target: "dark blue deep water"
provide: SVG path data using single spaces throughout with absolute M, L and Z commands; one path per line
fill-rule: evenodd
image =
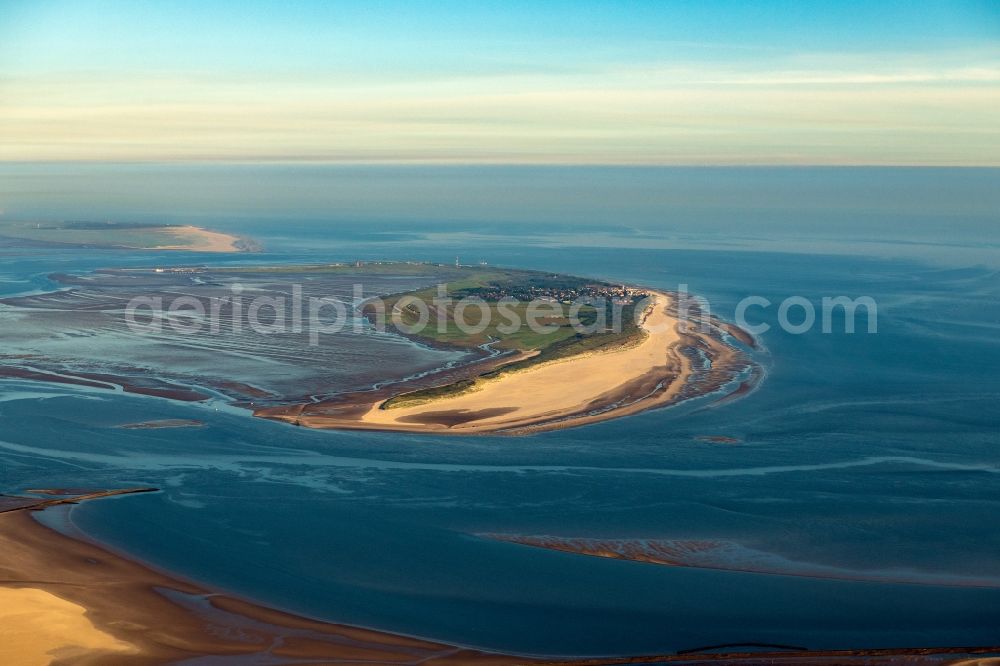
M 120 265 L 373 259 L 464 260 L 580 274 L 673 289 L 684 283 L 727 319 L 743 296 L 761 296 L 776 304 L 747 318 L 774 326 L 761 336 L 766 379 L 757 390 L 736 402 L 710 407 L 703 401 L 591 426 L 521 438 L 441 438 L 419 435 L 306 431 L 257 419 L 219 404 L 195 405 L 24 381 L 0 380 L 0 488 L 155 486 L 163 492 L 87 503 L 73 509 L 72 521 L 111 546 L 193 579 L 306 615 L 481 647 L 551 655 L 665 652 L 709 644 L 747 641 L 785 643 L 814 648 L 984 644 L 1000 640 L 1000 326 L 999 219 L 973 211 L 953 234 L 946 215 L 920 212 L 912 234 L 905 213 L 868 206 L 870 224 L 790 234 L 771 225 L 698 228 L 664 207 L 669 224 L 580 224 L 383 222 L 245 221 L 218 214 L 202 223 L 254 235 L 268 248 L 259 256 L 130 255 L 106 251 L 7 250 L 0 258 L 0 294 L 49 288 L 46 273 Z M 902 571 L 907 584 L 679 568 L 586 557 L 476 538 L 482 532 L 609 538 L 726 540 L 787 560 L 827 567 L 864 580 L 865 572 Z M 785 333 L 776 326 L 777 304 L 795 294 L 818 304 L 822 296 L 871 296 L 878 304 L 878 333 L 846 333 L 835 317 L 832 332 Z M 110 428 L 115 424 L 165 418 L 203 419 L 206 428 L 132 431 Z M 985 580 L 982 587 L 939 584 L 942 575 Z M 811 209 L 777 211 L 774 218 L 813 220 Z M 702 441 L 705 435 L 735 437 L 738 445 Z M 729 215 L 738 221 L 742 209 L 729 201 Z

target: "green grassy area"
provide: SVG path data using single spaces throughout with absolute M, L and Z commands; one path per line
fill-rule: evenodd
M 493 341 L 494 348 L 505 350 L 538 351 L 536 356 L 505 365 L 476 377 L 441 386 L 426 388 L 396 396 L 383 403 L 382 409 L 419 405 L 442 397 L 451 397 L 474 390 L 483 383 L 533 366 L 583 353 L 606 350 L 636 343 L 644 335 L 634 320 L 637 297 L 623 304 L 605 303 L 605 319 L 609 327 L 617 320 L 621 322 L 620 330 L 607 329 L 588 331 L 578 330 L 571 319 L 572 297 L 615 287 L 606 283 L 569 276 L 501 269 L 469 268 L 465 277 L 445 283 L 445 294 L 450 303 L 434 303 L 442 297 L 437 287 L 397 295 L 384 300 L 386 321 L 393 323 L 392 313 L 396 309 L 401 331 L 412 337 L 440 344 L 469 348 Z M 587 328 L 597 322 L 599 313 L 594 305 L 584 305 L 577 310 L 577 321 Z M 535 321 L 551 329 L 543 332 L 534 330 L 526 324 L 530 307 L 528 299 L 540 296 L 546 299 L 542 306 L 534 306 Z M 468 327 L 481 328 L 481 317 L 488 312 L 488 324 L 483 330 L 467 331 L 458 324 L 460 315 Z M 463 298 L 476 298 L 481 306 L 460 308 L 457 302 Z M 421 309 L 431 314 L 428 321 L 419 331 L 411 329 L 422 319 Z M 522 324 L 515 328 L 512 317 Z M 443 308 L 442 317 L 438 318 L 439 307 Z
M 191 240 L 164 233 L 171 226 L 142 224 L 78 222 L 44 223 L 14 222 L 0 222 L 0 236 L 45 245 L 60 245 L 81 247 L 154 249 L 159 247 L 190 244 Z
M 483 286 L 499 282 L 515 283 L 522 277 L 515 272 L 505 271 L 468 269 L 468 276 L 446 283 L 446 294 L 451 303 L 436 303 L 435 299 L 441 298 L 437 286 L 384 299 L 387 321 L 393 323 L 392 311 L 398 308 L 400 322 L 409 328 L 419 323 L 421 309 L 413 300 L 422 301 L 431 318 L 423 329 L 410 335 L 437 343 L 463 347 L 476 347 L 494 340 L 496 348 L 527 350 L 542 349 L 573 336 L 575 332 L 569 319 L 570 305 L 560 303 L 548 303 L 543 307 L 535 307 L 529 314 L 529 303 L 522 301 L 506 303 L 476 297 L 476 291 Z M 553 330 L 549 332 L 539 332 L 526 325 L 517 326 L 512 332 L 504 328 L 514 328 L 513 322 L 527 322 L 530 313 L 533 320 Z M 473 305 L 463 305 L 462 299 L 468 299 Z M 588 315 L 581 310 L 581 319 L 586 320 Z M 483 330 L 469 332 L 469 327 Z M 482 326 L 485 317 L 486 327 Z

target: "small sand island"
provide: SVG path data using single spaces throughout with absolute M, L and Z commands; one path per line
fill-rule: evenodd
M 159 419 L 141 422 L 120 424 L 118 428 L 129 430 L 146 430 L 202 427 L 206 424 L 202 421 L 193 419 Z
M 134 250 L 180 250 L 217 253 L 255 251 L 260 248 L 253 240 L 191 225 L 78 221 L 56 222 L 9 222 L 0 222 L 0 246 L 23 247 L 67 247 Z
M 914 585 L 941 585 L 962 587 L 991 588 L 1000 587 L 1000 578 L 908 569 L 864 569 L 790 558 L 781 554 L 727 539 L 703 538 L 602 538 L 512 534 L 481 533 L 474 536 L 485 539 L 574 554 L 673 567 L 686 567 L 832 580 L 891 583 Z

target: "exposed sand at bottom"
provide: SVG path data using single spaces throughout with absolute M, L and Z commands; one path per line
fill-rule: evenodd
M 0 665 L 9 666 L 57 663 L 63 666 L 139 666 L 184 662 L 197 657 L 217 656 L 220 663 L 315 664 L 383 664 L 437 666 L 510 666 L 536 663 L 557 666 L 601 666 L 638 663 L 731 664 L 812 664 L 821 666 L 901 663 L 940 666 L 948 663 L 985 666 L 995 664 L 1000 647 L 976 647 L 775 652 L 683 654 L 585 658 L 535 658 L 486 653 L 415 638 L 307 619 L 258 605 L 173 578 L 87 542 L 69 538 L 36 522 L 27 509 L 0 511 L 0 643 Z
M 62 666 L 141 666 L 174 663 L 205 655 L 242 659 L 239 663 L 278 663 L 461 664 L 524 664 L 532 659 L 490 654 L 422 639 L 309 619 L 252 603 L 224 593 L 214 593 L 194 583 L 177 579 L 111 552 L 95 544 L 65 536 L 35 521 L 29 508 L 0 511 L 0 666 L 58 663 Z M 66 511 L 66 505 L 44 509 L 48 511 Z
M 383 410 L 378 404 L 360 418 L 364 423 L 386 427 L 405 428 L 420 424 L 426 429 L 445 428 L 432 420 L 451 413 L 465 421 L 449 427 L 453 430 L 473 431 L 501 427 L 516 427 L 562 416 L 586 412 L 591 405 L 612 402 L 607 396 L 659 369 L 665 370 L 672 365 L 671 350 L 680 339 L 676 317 L 666 310 L 671 297 L 661 292 L 651 292 L 652 301 L 641 324 L 646 335 L 639 343 L 622 349 L 578 355 L 506 375 L 466 394 L 434 400 L 424 404 Z M 684 371 L 677 367 L 671 384 L 683 385 Z
M 210 252 L 235 252 L 239 250 L 235 244 L 239 239 L 235 236 L 218 232 L 211 231 L 191 225 L 164 228 L 163 232 L 178 239 L 191 240 L 191 244 L 185 245 L 170 245 L 160 246 L 156 249 L 169 250 L 184 250 Z
M 34 588 L 0 588 L 0 663 L 22 666 L 47 666 L 54 658 L 66 659 L 88 655 L 93 657 L 95 652 L 135 654 L 139 651 L 135 646 L 120 640 L 94 626 L 86 617 L 84 607 L 71 603 L 43 590 Z

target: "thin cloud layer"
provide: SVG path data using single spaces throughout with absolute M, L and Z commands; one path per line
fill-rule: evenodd
M 774 14 L 756 28 L 734 22 L 728 33 L 712 26 L 710 11 L 684 16 L 656 5 L 587 20 L 555 8 L 538 18 L 521 7 L 487 16 L 457 9 L 446 18 L 399 7 L 381 16 L 344 16 L 322 6 L 314 7 L 316 26 L 262 4 L 260 14 L 230 16 L 213 32 L 222 7 L 211 4 L 204 17 L 186 14 L 130 15 L 127 5 L 118 7 L 110 27 L 94 35 L 100 12 L 86 13 L 75 4 L 64 13 L 21 6 L 0 29 L 0 161 L 165 161 L 176 160 L 607 164 L 891 164 L 980 166 L 1000 164 L 1000 53 L 995 44 L 961 35 L 984 24 L 978 4 L 937 17 L 955 34 L 948 44 L 933 43 L 930 29 L 907 15 L 892 20 L 913 30 L 927 29 L 919 48 L 902 29 L 886 35 L 882 49 L 874 27 L 863 42 L 858 30 L 826 35 L 821 11 L 810 29 L 818 48 L 804 51 L 798 32 L 773 36 Z M 691 38 L 657 34 L 682 21 Z M 577 33 L 551 31 L 575 16 Z

